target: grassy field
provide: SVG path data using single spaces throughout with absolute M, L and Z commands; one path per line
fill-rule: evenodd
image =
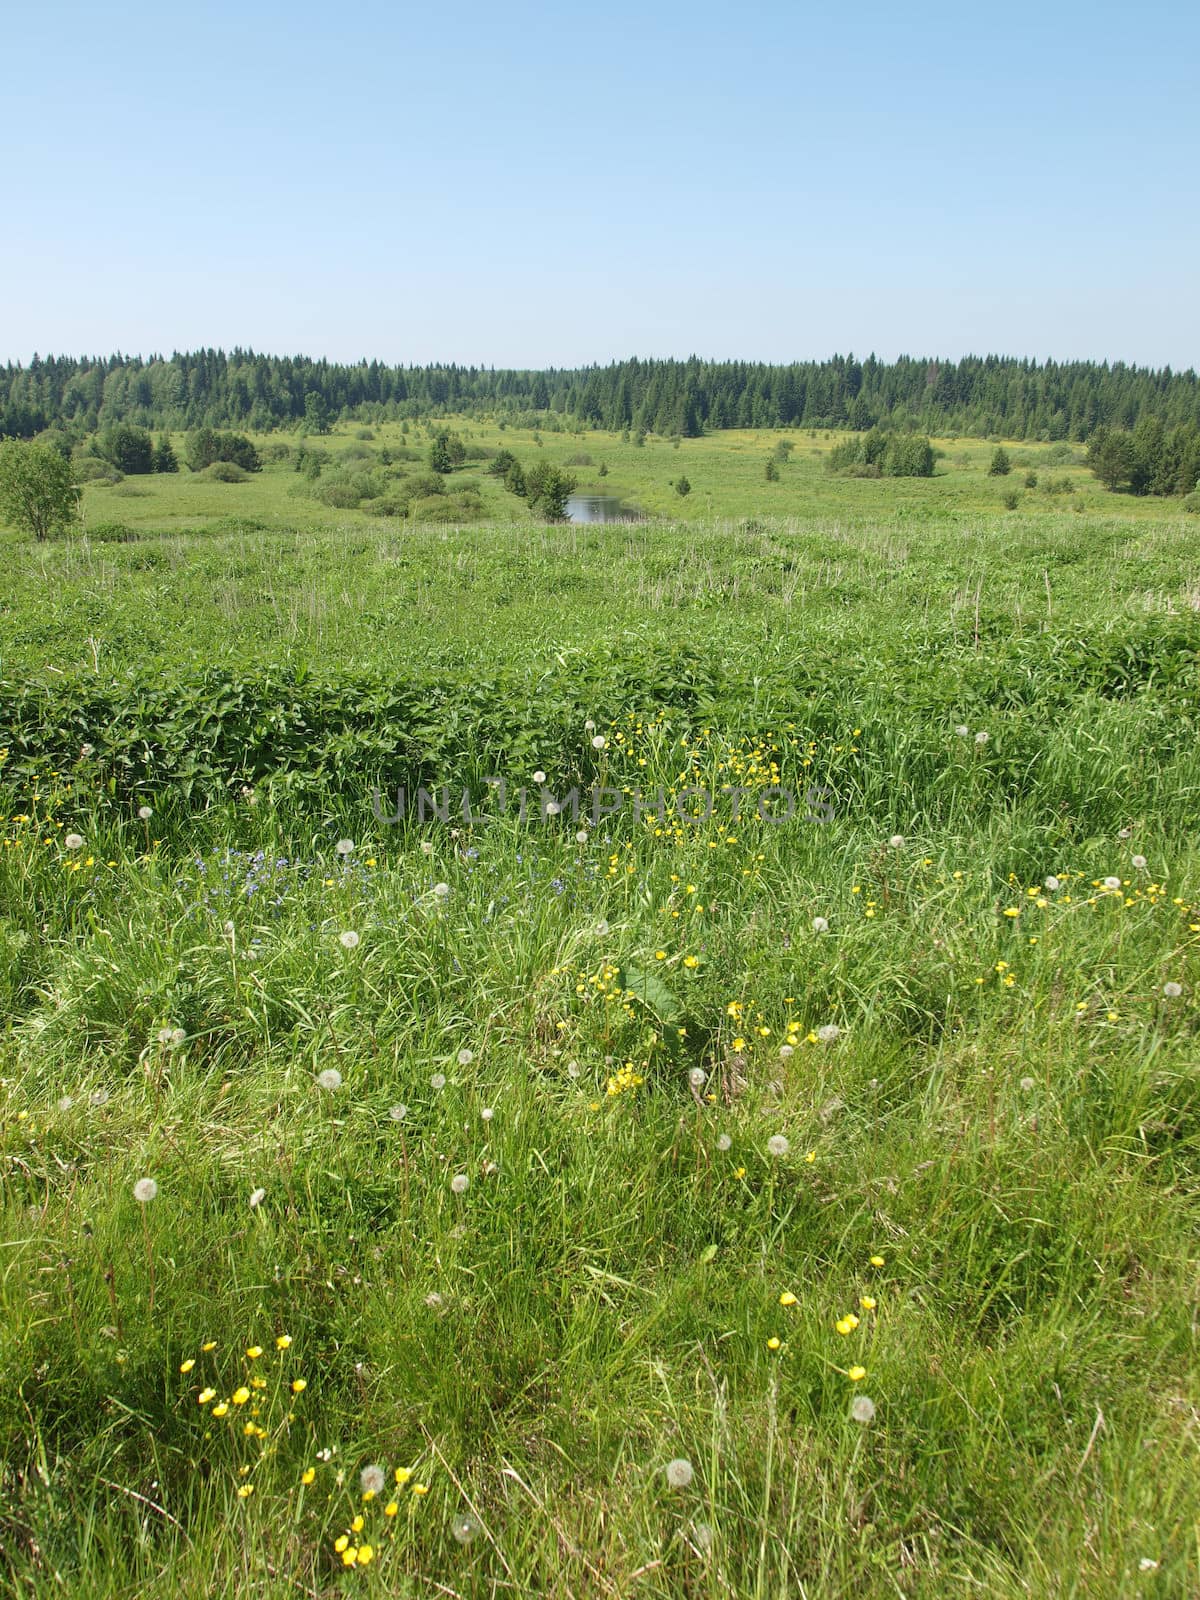
M 545 433 L 541 451 L 648 513 L 637 525 L 545 528 L 473 463 L 488 519 L 460 528 L 329 511 L 284 460 L 238 485 L 170 475 L 87 489 L 85 527 L 123 522 L 135 537 L 30 544 L 3 535 L 0 982 L 7 1017 L 0 1066 L 0 1593 L 111 1596 L 921 1597 L 1194 1597 L 1200 1590 L 1196 1248 L 1200 1163 L 1200 563 L 1193 517 L 1103 492 L 1079 465 L 1024 466 L 1051 447 L 1013 444 L 1014 474 L 989 480 L 990 442 L 951 441 L 932 481 L 832 479 L 806 433 L 771 484 L 772 433 L 646 443 Z M 463 422 L 463 438 L 532 459 L 535 440 Z M 399 446 L 400 431 L 340 429 L 323 449 Z M 414 816 L 414 788 L 445 783 L 449 817 Z M 1022 488 L 1025 471 L 1072 479 L 1071 491 Z

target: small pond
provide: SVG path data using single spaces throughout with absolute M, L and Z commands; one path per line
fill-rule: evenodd
M 635 514 L 624 507 L 620 499 L 614 496 L 589 494 L 571 494 L 566 503 L 567 518 L 573 523 L 603 523 L 635 520 Z

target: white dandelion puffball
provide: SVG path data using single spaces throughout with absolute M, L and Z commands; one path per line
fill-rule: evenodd
M 594 719 L 585 719 L 584 726 L 585 731 L 591 733 L 595 727 Z
M 731 1148 L 732 1142 L 731 1136 L 726 1133 L 721 1133 L 716 1140 L 716 1148 L 723 1153 Z
M 545 806 L 546 816 L 555 816 L 559 815 L 561 811 L 561 807 L 559 803 L 555 801 L 548 801 Z
M 775 1157 L 781 1157 L 786 1156 L 790 1148 L 790 1144 L 787 1138 L 781 1134 L 775 1134 L 768 1139 L 767 1146 L 769 1154 Z
M 316 1082 L 321 1089 L 332 1092 L 337 1090 L 342 1084 L 342 1076 L 336 1068 L 326 1068 L 317 1075 Z
M 606 737 L 600 734 L 595 734 L 591 741 L 592 747 L 597 750 L 603 750 L 606 746 Z
M 576 842 L 581 845 L 586 845 L 588 841 L 589 836 L 586 830 L 580 829 L 575 836 Z
M 94 752 L 95 746 L 90 743 L 83 743 L 80 748 L 80 757 L 90 757 Z
M 252 1209 L 257 1209 L 262 1203 L 266 1196 L 266 1189 L 262 1187 L 258 1187 L 252 1191 L 249 1200 L 249 1204 Z
M 77 833 L 70 833 L 65 836 L 63 843 L 66 850 L 77 850 L 82 848 L 85 842 L 82 836 Z
M 668 1462 L 665 1471 L 668 1484 L 672 1489 L 687 1489 L 692 1483 L 694 1475 L 691 1463 L 685 1458 L 675 1458 Z
M 452 1519 L 451 1528 L 453 1536 L 458 1543 L 465 1546 L 474 1539 L 478 1531 L 478 1525 L 472 1517 L 466 1514 L 459 1514 Z
M 900 848 L 904 846 L 905 842 L 904 836 L 897 834 L 893 834 L 889 840 L 889 845 L 893 848 Z
M 1061 885 L 1060 880 L 1057 876 L 1051 875 L 1044 880 L 1044 887 L 1051 892 L 1057 891 Z
M 1131 858 L 1131 863 L 1133 867 L 1140 870 L 1145 868 L 1147 864 L 1147 859 L 1144 855 L 1138 854 L 1134 854 Z
M 1163 993 L 1165 997 L 1174 999 L 1180 997 L 1183 991 L 1181 984 L 1175 981 L 1166 981 L 1163 986 Z
M 446 1082 L 446 1078 L 444 1074 L 439 1072 L 432 1075 L 430 1080 L 431 1088 L 438 1091 L 445 1087 Z
M 546 775 L 544 771 L 539 770 L 534 772 L 532 781 L 539 786 L 545 783 L 546 779 Z
M 954 731 L 957 737 L 967 737 L 970 731 L 968 726 L 964 724 L 955 725 Z
M 1035 1085 L 1035 1079 L 1026 1075 L 1020 1081 L 1020 1087 L 1023 1092 L 1028 1092 L 1034 1089 Z
M 64 1112 L 69 1111 L 73 1105 L 73 1098 L 69 1095 L 64 1095 L 58 1100 L 57 1105 L 58 1110 Z
M 474 1059 L 473 1052 L 467 1048 L 463 1048 L 458 1052 L 457 1059 L 459 1066 L 465 1066 L 470 1065 Z
M 433 843 L 429 841 L 422 841 L 420 845 L 421 852 L 428 857 L 433 854 L 434 848 Z
M 345 930 L 339 936 L 339 942 L 344 949 L 351 950 L 356 949 L 360 942 L 360 936 L 356 930 Z
M 179 1048 L 186 1040 L 186 1031 L 182 1028 L 177 1027 L 170 1031 L 168 1043 L 173 1048 Z
M 712 1528 L 705 1522 L 695 1523 L 693 1530 L 693 1537 L 696 1548 L 704 1554 L 710 1553 L 714 1540 Z
M 785 1061 L 790 1059 L 794 1054 L 794 1047 L 788 1044 L 784 1044 L 779 1051 L 779 1058 Z
M 1114 875 L 1109 875 L 1104 878 L 1103 885 L 1107 890 L 1118 890 L 1121 886 L 1121 882 L 1120 878 Z
M 407 1105 L 401 1103 L 391 1106 L 389 1113 L 392 1120 L 398 1122 L 404 1121 L 407 1116 L 408 1110 Z
M 602 938 L 607 937 L 610 931 L 610 924 L 605 920 L 602 919 L 595 924 L 595 934 Z
M 435 883 L 432 893 L 439 899 L 444 899 L 448 897 L 450 892 L 450 888 L 448 884 L 444 882 Z
M 812 921 L 812 928 L 815 933 L 824 933 L 828 931 L 829 927 L 829 922 L 824 916 L 815 916 Z
M 236 931 L 234 922 L 231 920 L 226 920 L 223 924 L 223 932 L 228 937 L 233 937 Z
M 375 1463 L 363 1468 L 360 1474 L 360 1486 L 363 1493 L 375 1496 L 381 1494 L 386 1484 L 386 1477 L 383 1468 Z
M 105 1105 L 109 1099 L 109 1093 L 106 1088 L 101 1087 L 93 1091 L 89 1096 L 89 1102 L 90 1106 L 97 1108 Z
M 988 742 L 989 736 L 988 731 L 982 730 L 976 733 L 974 743 L 980 747 Z
M 876 1413 L 875 1403 L 866 1395 L 855 1395 L 850 1408 L 852 1418 L 863 1424 L 868 1424 L 872 1422 Z
M 704 1070 L 698 1066 L 689 1071 L 689 1082 L 693 1088 L 700 1089 L 707 1080 L 707 1076 Z
M 1118 837 L 1123 840 L 1129 839 L 1132 830 L 1128 827 L 1124 827 L 1118 831 Z
M 169 1045 L 171 1041 L 173 1033 L 173 1029 L 169 1027 L 163 1027 L 158 1032 L 157 1038 L 159 1043 L 165 1045 Z
M 579 1078 L 581 1071 L 578 1061 L 573 1060 L 567 1063 L 566 1071 L 569 1077 L 574 1080 Z
M 142 1204 L 146 1204 L 153 1201 L 158 1193 L 158 1184 L 153 1178 L 141 1178 L 133 1186 L 133 1195 L 136 1201 Z
M 148 805 L 143 805 L 138 808 L 137 815 L 140 820 L 147 821 L 153 816 L 153 809 Z
M 485 1122 L 489 1122 L 494 1118 L 495 1112 L 493 1107 L 486 1107 L 481 1110 L 481 1117 Z
M 340 839 L 335 846 L 335 852 L 338 856 L 345 857 L 349 856 L 355 849 L 354 841 L 347 839 Z
M 460 1173 L 454 1176 L 451 1180 L 450 1187 L 452 1192 L 456 1195 L 462 1195 L 467 1189 L 469 1185 L 469 1179 L 466 1174 Z
M 841 1031 L 838 1025 L 830 1023 L 821 1026 L 817 1031 L 818 1040 L 823 1043 L 831 1043 L 836 1041 L 840 1036 Z

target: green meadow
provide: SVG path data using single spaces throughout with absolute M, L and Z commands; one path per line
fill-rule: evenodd
M 452 419 L 256 438 L 265 467 L 234 483 L 184 471 L 86 485 L 81 528 L 42 543 L 0 533 L 0 995 L 0 1592 L 25 1597 L 545 1596 L 653 1600 L 1193 1597 L 1200 1591 L 1197 1224 L 1200 1218 L 1200 542 L 1180 503 L 1107 493 L 1072 446 L 1009 442 L 1010 474 L 988 476 L 997 441 L 942 439 L 932 479 L 844 478 L 826 470 L 830 433 L 729 432 L 682 440 L 526 430 Z M 639 514 L 630 523 L 545 525 L 486 468 L 498 449 L 549 462 Z M 444 485 L 463 516 L 380 514 L 388 474 L 420 474 L 441 428 L 457 431 L 469 456 Z M 366 510 L 318 498 L 338 474 L 364 473 Z M 319 477 L 296 469 L 300 446 L 325 453 Z

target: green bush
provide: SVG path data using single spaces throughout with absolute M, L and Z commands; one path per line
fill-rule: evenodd
M 217 459 L 204 469 L 203 476 L 212 481 L 227 483 L 240 483 L 248 481 L 248 473 L 235 463 Z

